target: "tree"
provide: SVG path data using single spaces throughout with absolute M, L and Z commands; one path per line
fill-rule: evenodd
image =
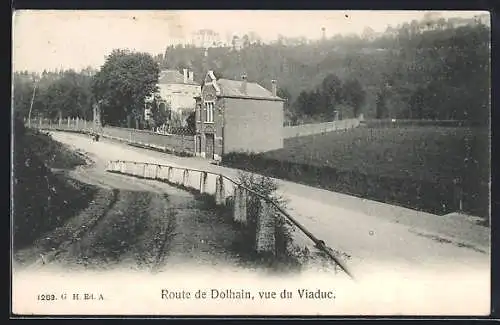
M 147 106 L 151 109 L 152 119 L 151 123 L 153 127 L 160 126 L 165 124 L 169 121 L 170 117 L 170 111 L 171 109 L 169 104 L 162 101 L 159 93 L 154 93 L 152 101 Z
M 90 106 L 91 96 L 91 91 L 90 87 L 91 79 L 87 68 L 78 73 L 72 70 L 60 71 L 56 74 L 52 72 L 47 72 L 36 81 L 37 86 L 34 98 L 33 97 L 34 81 L 26 74 L 14 74 L 14 109 L 23 116 L 27 117 L 32 99 L 33 98 L 33 116 L 42 116 L 52 118 L 71 116 L 90 119 L 92 114 Z
M 313 110 L 312 106 L 313 104 L 311 100 L 314 95 L 314 94 L 310 93 L 306 91 L 302 91 L 297 98 L 295 103 L 296 109 L 299 113 L 308 116 L 312 116 L 313 114 Z
M 344 103 L 352 107 L 354 113 L 354 117 L 358 117 L 361 112 L 361 108 L 365 101 L 366 97 L 366 93 L 361 85 L 357 79 L 348 79 L 344 84 L 342 88 L 343 94 L 343 99 Z
M 296 123 L 297 119 L 296 113 L 291 104 L 292 100 L 291 96 L 287 88 L 278 88 L 277 91 L 277 96 L 285 100 L 284 105 L 284 111 L 286 120 L 293 123 Z
M 277 96 L 285 100 L 284 106 L 286 108 L 284 109 L 288 109 L 292 100 L 292 98 L 290 92 L 285 88 L 278 88 L 277 91 Z
M 49 86 L 45 95 L 45 104 L 47 108 L 48 117 L 53 118 L 70 116 L 83 118 L 90 120 L 92 116 L 91 99 L 90 78 L 82 74 L 78 74 L 73 71 L 67 71 L 62 73 L 62 77 L 54 82 Z
M 192 132 L 195 132 L 196 130 L 196 120 L 195 113 L 194 111 L 190 113 L 186 120 L 187 124 L 187 128 Z
M 14 87 L 13 88 L 13 103 L 14 111 L 20 115 L 27 118 L 34 87 L 34 83 L 32 79 L 28 75 L 15 74 L 13 78 Z
M 335 116 L 335 107 L 341 102 L 342 96 L 342 83 L 340 79 L 334 74 L 329 74 L 323 79 L 320 90 L 320 98 L 323 102 L 320 109 L 327 117 Z
M 386 118 L 387 116 L 387 96 L 386 91 L 382 90 L 377 94 L 376 105 L 376 118 L 379 119 Z
M 239 37 L 236 35 L 234 35 L 232 39 L 232 48 L 235 50 L 237 47 L 239 41 Z
M 146 97 L 150 96 L 156 91 L 159 75 L 159 67 L 157 63 L 150 54 L 117 49 L 112 51 L 99 71 L 94 77 L 92 87 L 92 92 L 97 100 L 101 100 L 105 103 L 102 108 L 102 113 L 103 119 L 107 124 L 120 125 L 127 123 L 129 128 L 132 119 L 138 120 L 142 117 Z
M 246 34 L 242 37 L 243 43 L 243 47 L 247 48 L 248 47 L 250 46 L 250 40 L 248 35 Z

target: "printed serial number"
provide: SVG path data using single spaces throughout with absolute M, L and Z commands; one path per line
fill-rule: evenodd
M 44 301 L 50 301 L 57 300 L 55 295 L 53 294 L 41 294 L 37 295 L 37 300 Z

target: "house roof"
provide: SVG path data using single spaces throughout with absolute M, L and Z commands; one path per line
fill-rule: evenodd
M 220 96 L 224 97 L 247 98 L 259 99 L 278 100 L 284 100 L 277 96 L 273 96 L 272 92 L 258 84 L 253 82 L 247 82 L 246 91 L 247 92 L 243 92 L 242 87 L 242 81 L 233 80 L 225 79 L 218 79 L 216 82 L 220 89 Z
M 163 70 L 161 71 L 160 72 L 158 84 L 184 84 L 184 76 L 179 71 L 175 70 Z M 188 84 L 198 85 L 198 83 L 188 81 L 187 85 Z

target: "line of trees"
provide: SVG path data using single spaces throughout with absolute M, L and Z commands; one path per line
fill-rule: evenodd
M 148 98 L 157 97 L 157 86 L 159 74 L 159 67 L 150 54 L 118 49 L 113 51 L 107 57 L 105 63 L 98 71 L 88 68 L 81 71 L 67 70 L 51 72 L 44 71 L 42 74 L 30 73 L 26 71 L 14 73 L 14 84 L 13 103 L 16 116 L 27 118 L 31 107 L 33 112 L 32 117 L 40 116 L 52 119 L 71 117 L 79 117 L 89 120 L 93 118 L 93 105 L 97 103 L 101 109 L 101 116 L 103 124 L 140 128 L 145 127 L 144 110 Z M 167 114 L 156 109 L 154 113 L 157 120 L 167 120 Z
M 169 46 L 165 53 L 154 56 L 161 68 L 177 69 L 186 67 L 194 71 L 200 83 L 208 68 L 217 71 L 229 79 L 239 79 L 242 72 L 246 72 L 249 79 L 271 89 L 271 79 L 277 79 L 281 88 L 288 94 L 288 117 L 299 119 L 307 117 L 306 113 L 302 116 L 294 116 L 294 112 L 321 112 L 323 99 L 316 94 L 305 101 L 305 93 L 314 93 L 325 78 L 334 75 L 344 83 L 356 79 L 366 94 L 364 102 L 360 109 L 367 118 L 465 119 L 486 123 L 489 115 L 490 67 L 490 26 L 474 19 L 465 20 L 428 15 L 419 21 L 415 20 L 396 27 L 390 27 L 380 35 L 368 32 L 361 35 L 337 35 L 332 38 L 309 42 L 304 40 L 281 38 L 272 44 L 248 43 L 240 50 L 236 51 L 231 47 L 210 48 L 205 58 L 205 49 L 192 47 Z M 304 107 L 303 102 L 310 102 L 310 107 Z M 327 113 L 324 118 L 332 118 Z
M 147 98 L 154 97 L 160 70 L 189 68 L 195 72 L 195 78 L 201 83 L 208 67 L 228 79 L 238 79 L 242 72 L 246 72 L 249 79 L 271 89 L 271 79 L 278 79 L 280 96 L 286 98 L 286 115 L 289 122 L 332 120 L 334 118 L 350 118 L 362 113 L 368 118 L 456 119 L 488 123 L 490 102 L 490 27 L 479 22 L 467 22 L 458 27 L 439 17 L 426 17 L 421 22 L 416 21 L 393 28 L 376 37 L 367 31 L 363 37 L 351 35 L 334 37 L 313 42 L 297 41 L 289 42 L 283 36 L 276 43 L 246 42 L 240 51 L 230 47 L 211 48 L 205 58 L 205 49 L 190 47 L 169 47 L 164 54 L 154 55 L 114 49 L 98 71 L 89 68 L 78 72 L 71 70 L 33 74 L 25 71 L 14 73 L 13 103 L 16 114 L 27 118 L 35 87 L 37 92 L 33 102 L 33 115 L 41 114 L 50 118 L 79 116 L 87 119 L 92 117 L 92 105 L 97 102 L 101 106 L 104 123 L 132 127 L 143 127 L 143 111 Z M 153 112 L 160 120 L 165 118 L 161 112 Z
M 78 116 L 84 118 L 91 118 L 92 114 L 91 106 L 92 96 L 91 87 L 93 70 L 88 68 L 78 72 L 71 70 L 66 70 L 49 72 L 45 71 L 41 74 L 31 73 L 27 71 L 17 72 L 13 75 L 13 99 L 14 111 L 18 116 L 27 117 L 32 106 L 33 116 L 41 115 L 52 119 Z
M 348 118 L 359 117 L 366 99 L 366 93 L 361 84 L 357 79 L 348 79 L 343 82 L 334 74 L 329 74 L 323 80 L 319 86 L 315 89 L 310 91 L 304 90 L 300 93 L 292 105 L 288 108 L 290 121 L 294 124 L 300 120 L 303 122 L 309 120 L 320 120 L 327 121 Z M 281 91 L 284 97 L 288 96 L 288 91 Z

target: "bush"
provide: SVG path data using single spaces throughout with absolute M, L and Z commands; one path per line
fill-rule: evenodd
M 286 218 L 282 213 L 274 209 L 275 227 L 275 240 L 276 244 L 275 257 L 275 261 L 284 262 L 287 264 L 291 263 L 297 266 L 301 262 L 297 252 L 303 254 L 303 250 L 298 250 L 294 247 L 292 234 L 296 229 Z M 268 177 L 246 173 L 239 173 L 237 181 L 245 187 L 262 195 L 285 211 L 287 203 L 286 199 L 276 193 L 278 186 L 277 182 Z M 249 194 L 247 197 L 247 226 L 244 230 L 244 235 L 247 241 L 255 248 L 258 217 L 260 212 L 261 206 L 260 202 L 261 198 L 255 195 Z

